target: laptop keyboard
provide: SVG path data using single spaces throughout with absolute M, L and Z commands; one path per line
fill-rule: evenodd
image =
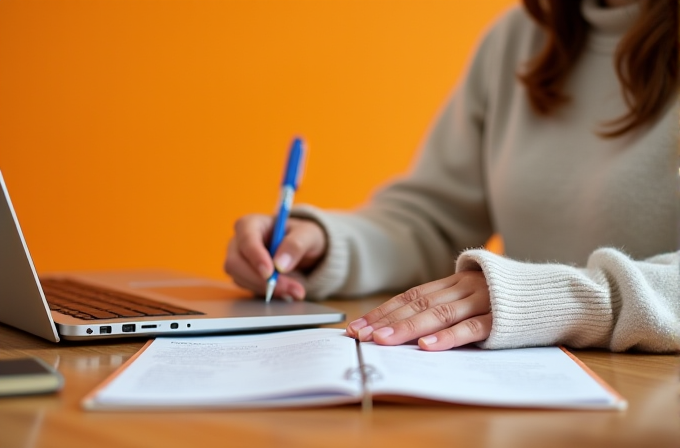
M 126 293 L 70 280 L 41 279 L 41 284 L 50 309 L 68 315 L 82 319 L 89 320 L 155 316 L 200 315 L 204 313 L 179 307 L 165 303 Z

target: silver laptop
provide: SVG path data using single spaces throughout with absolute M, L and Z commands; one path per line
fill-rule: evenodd
M 0 322 L 55 342 L 61 339 L 82 340 L 136 336 L 181 335 L 234 332 L 304 327 L 341 322 L 346 318 L 342 312 L 315 303 L 277 300 L 267 303 L 261 298 L 255 298 L 229 282 L 207 279 L 170 271 L 88 272 L 57 273 L 38 277 L 3 178 L 0 172 L 0 184 L 2 191 L 0 198 Z

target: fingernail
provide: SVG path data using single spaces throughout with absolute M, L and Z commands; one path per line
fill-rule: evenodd
M 377 336 L 380 338 L 386 338 L 392 335 L 394 332 L 393 328 L 389 327 L 383 327 L 373 332 L 373 337 Z
M 367 326 L 367 321 L 363 318 L 361 318 L 354 321 L 353 321 L 349 324 L 349 328 L 355 332 L 357 332 L 363 328 Z
M 428 336 L 426 336 L 419 339 L 426 345 L 431 345 L 437 342 L 438 338 L 436 336 L 432 335 Z
M 277 256 L 274 261 L 276 267 L 279 272 L 287 272 L 290 266 L 292 259 L 290 255 L 286 253 L 284 253 Z
M 270 271 L 264 264 L 260 264 L 258 267 L 258 271 L 262 278 L 267 279 L 271 276 L 271 272 Z
M 358 331 L 358 337 L 360 340 L 364 340 L 373 333 L 373 327 L 371 326 L 367 326 Z

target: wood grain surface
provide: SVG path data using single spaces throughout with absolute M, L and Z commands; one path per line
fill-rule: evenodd
M 376 403 L 370 413 L 363 412 L 359 405 L 291 410 L 185 412 L 84 412 L 80 406 L 81 399 L 139 349 L 146 340 L 130 339 L 101 343 L 50 343 L 0 324 L 0 359 L 28 355 L 36 356 L 57 367 L 65 378 L 65 387 L 60 393 L 41 396 L 0 398 L 0 448 L 67 447 L 71 448 L 156 447 L 344 447 L 515 447 L 519 448 L 604 447 L 631 447 L 680 448 L 680 399 L 678 386 L 680 359 L 679 355 L 618 354 L 595 350 L 575 350 L 575 355 L 628 400 L 629 408 L 625 411 L 548 411 L 448 405 L 412 405 Z M 330 305 L 344 310 L 352 321 L 388 297 L 377 296 L 368 299 L 328 301 Z

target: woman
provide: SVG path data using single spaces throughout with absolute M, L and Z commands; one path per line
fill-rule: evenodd
M 416 339 L 423 350 L 443 350 L 474 342 L 487 349 L 563 344 L 575 347 L 604 347 L 614 351 L 633 349 L 658 352 L 680 351 L 680 255 L 678 251 L 677 162 L 678 139 L 677 4 L 675 0 L 616 1 L 612 0 L 524 0 L 524 8 L 510 11 L 483 40 L 465 80 L 440 115 L 411 174 L 378 193 L 367 207 L 353 213 L 332 213 L 305 206 L 298 207 L 273 262 L 281 272 L 275 295 L 296 298 L 367 294 L 382 290 L 406 290 L 348 326 L 350 336 L 392 346 Z M 237 222 L 224 267 L 237 283 L 261 294 L 274 267 L 265 247 L 274 219 L 261 215 L 248 215 Z M 495 231 L 503 236 L 506 257 L 478 249 Z

